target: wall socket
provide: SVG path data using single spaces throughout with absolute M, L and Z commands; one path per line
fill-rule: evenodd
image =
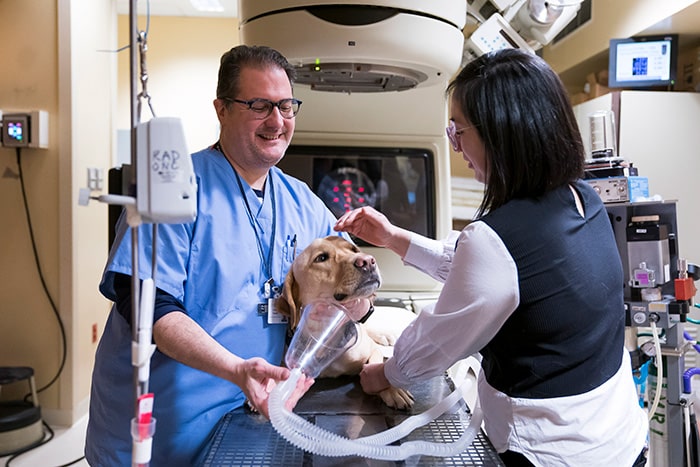
M 87 176 L 87 187 L 92 191 L 103 191 L 104 187 L 104 170 L 101 168 L 97 168 L 91 167 L 87 169 L 88 178 Z

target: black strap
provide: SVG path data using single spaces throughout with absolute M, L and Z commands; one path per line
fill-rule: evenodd
M 363 324 L 361 323 L 365 323 L 373 313 L 375 310 L 373 304 L 370 304 L 370 306 L 366 314 L 359 320 L 357 322 Z

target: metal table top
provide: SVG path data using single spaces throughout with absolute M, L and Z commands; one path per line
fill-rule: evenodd
M 469 448 L 458 456 L 447 458 L 424 456 L 396 462 L 362 458 L 358 456 L 328 457 L 307 453 L 289 443 L 277 433 L 270 422 L 260 415 L 251 413 L 242 408 L 227 413 L 218 423 L 209 441 L 200 456 L 199 466 L 273 466 L 296 467 L 363 466 L 379 467 L 392 466 L 504 466 L 484 432 L 479 433 Z M 449 395 L 453 388 L 447 377 L 439 377 L 409 388 L 417 400 L 410 412 L 387 408 L 378 397 L 362 393 L 358 376 L 318 379 L 293 411 L 315 424 L 335 433 L 354 439 L 380 432 L 397 425 L 410 416 L 424 412 Z M 466 405 L 463 404 L 411 433 L 405 440 L 423 440 L 435 442 L 451 442 L 457 440 L 464 431 L 462 418 L 469 413 Z

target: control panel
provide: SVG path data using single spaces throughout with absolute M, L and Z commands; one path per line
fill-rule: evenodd
M 2 132 L 0 140 L 3 147 L 10 147 L 21 148 L 26 147 L 47 149 L 49 144 L 48 137 L 48 112 L 43 110 L 34 110 L 36 111 L 21 112 L 17 111 L 7 112 L 0 111 L 0 117 L 2 124 Z

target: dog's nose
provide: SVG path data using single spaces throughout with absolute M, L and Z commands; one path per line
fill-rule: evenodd
M 359 255 L 356 259 L 354 263 L 355 267 L 367 271 L 373 271 L 376 267 L 376 261 L 374 257 L 370 255 Z

